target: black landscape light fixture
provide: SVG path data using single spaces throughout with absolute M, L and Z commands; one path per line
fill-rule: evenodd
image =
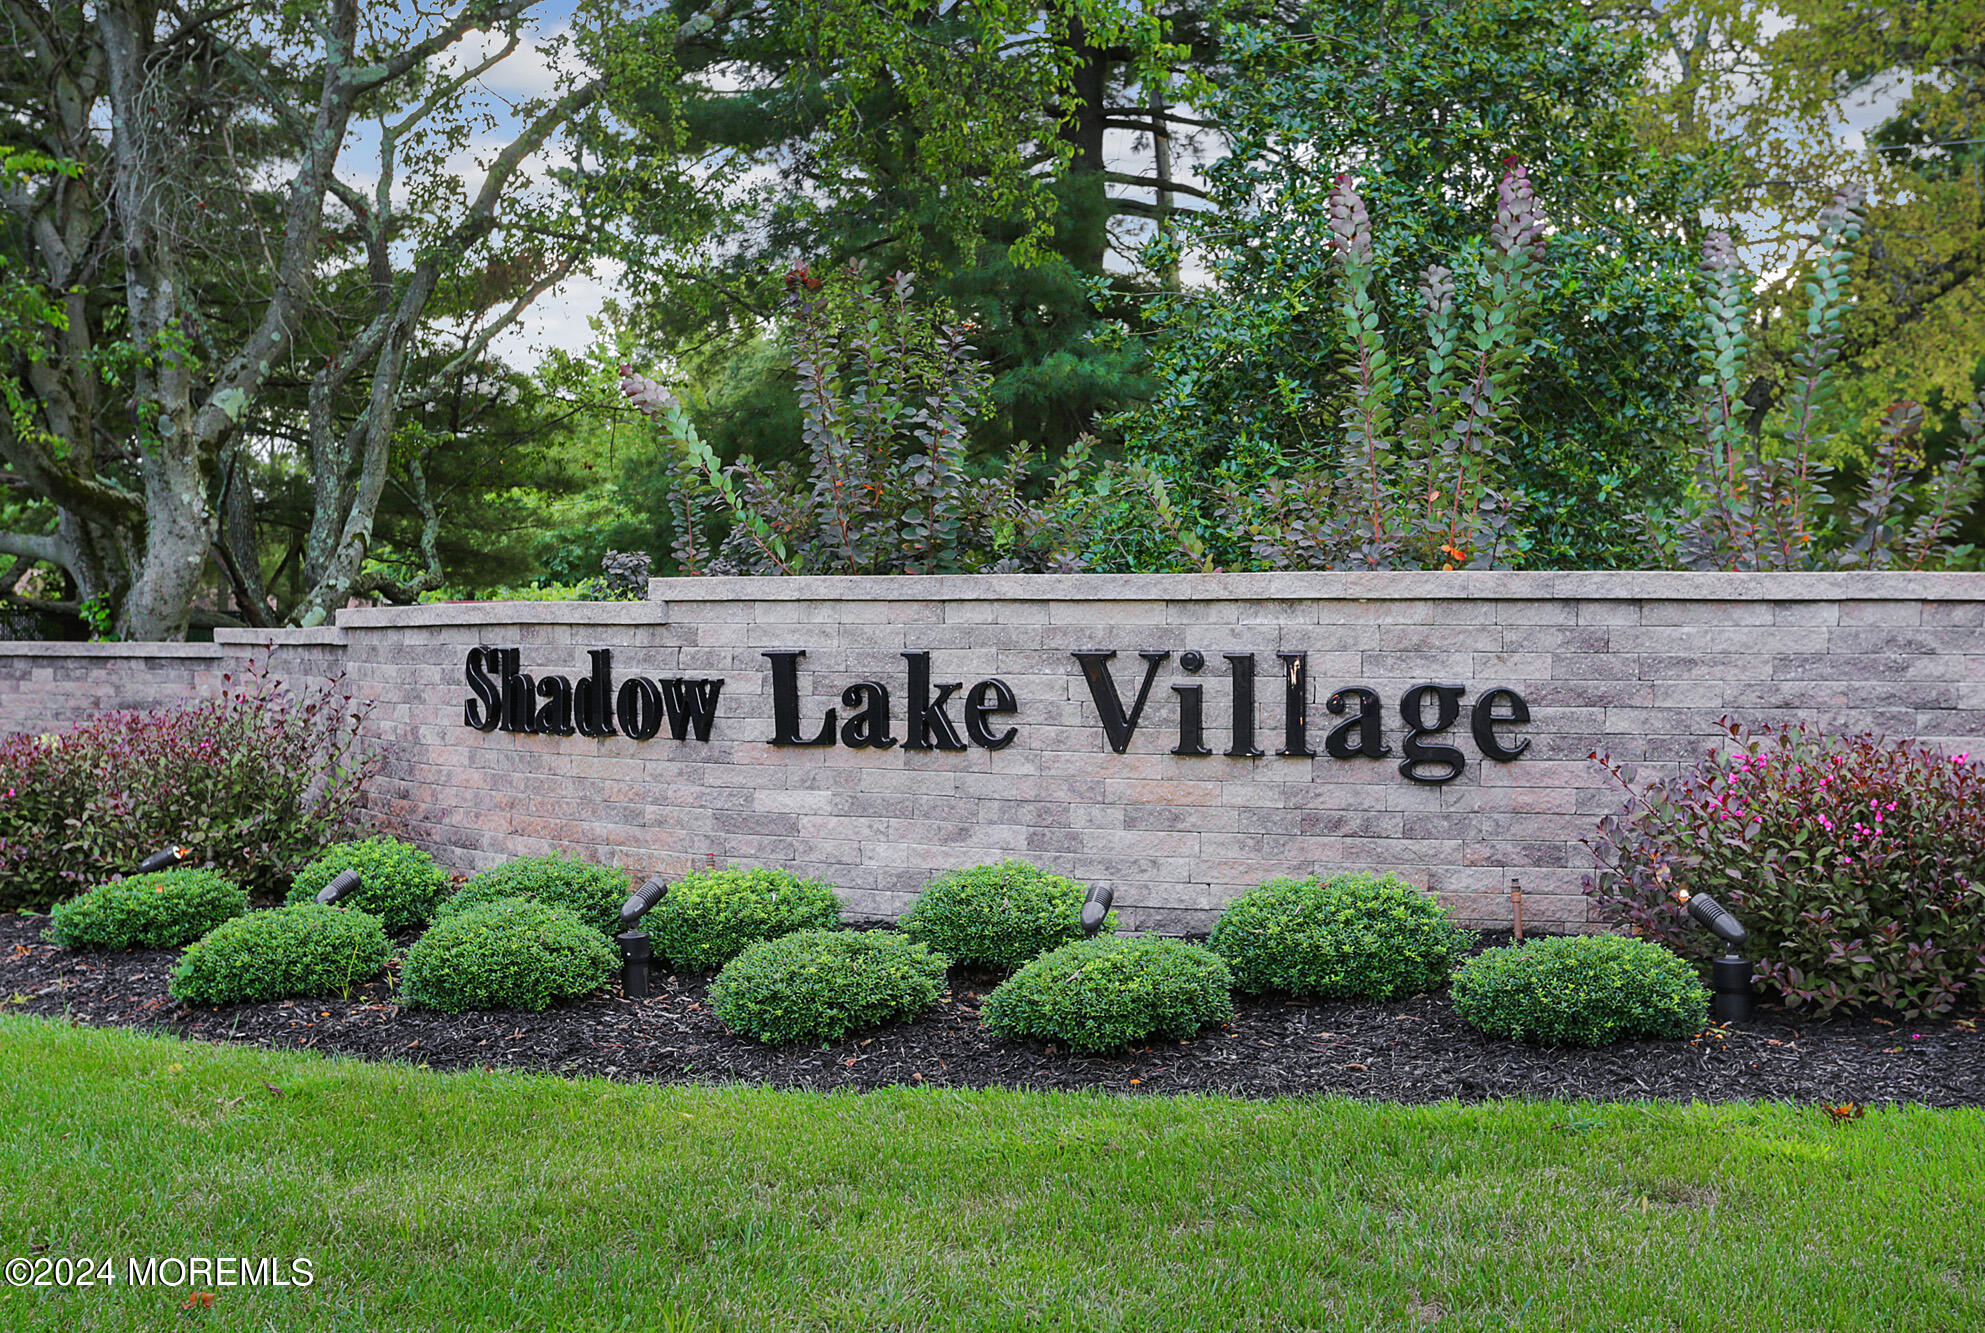
M 171 846 L 151 854 L 138 864 L 137 873 L 148 874 L 165 870 L 182 864 L 192 856 L 192 848 L 181 846 Z
M 333 877 L 317 894 L 315 900 L 319 905 L 334 905 L 362 890 L 362 879 L 357 871 L 348 869 Z
M 646 998 L 650 993 L 651 944 L 647 933 L 639 928 L 640 920 L 666 895 L 668 886 L 659 876 L 650 876 L 623 904 L 620 914 L 621 931 L 616 936 L 623 960 L 622 972 L 623 992 L 628 999 Z
M 1102 927 L 1113 903 L 1113 890 L 1107 887 L 1098 887 L 1091 889 L 1081 909 L 1080 922 L 1085 937 L 1094 936 Z
M 1753 962 L 1739 955 L 1738 948 L 1746 938 L 1745 927 L 1711 895 L 1678 891 L 1676 895 L 1695 921 L 1730 947 L 1723 957 L 1712 960 L 1712 1016 L 1719 1021 L 1744 1021 L 1751 1017 L 1752 1007 L 1751 988 Z

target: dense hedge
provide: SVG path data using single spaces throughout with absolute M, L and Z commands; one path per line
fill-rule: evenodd
M 1536 939 L 1520 945 L 1488 950 L 1465 962 L 1451 985 L 1451 997 L 1457 1015 L 1490 1035 L 1547 1045 L 1595 1046 L 1642 1037 L 1683 1038 L 1701 1030 L 1708 1020 L 1709 994 L 1691 966 L 1672 951 L 1651 942 L 1610 935 Z
M 1088 891 L 1083 884 L 1016 859 L 947 873 L 929 882 L 898 924 L 904 933 L 963 965 L 1000 970 L 1014 969 L 1051 949 L 1083 937 L 1079 916 Z M 1114 931 L 1117 919 L 1114 911 L 1105 919 L 1104 932 Z
M 393 950 L 382 921 L 370 913 L 309 902 L 245 914 L 221 923 L 187 949 L 169 983 L 168 993 L 189 1003 L 227 1004 L 295 997 L 348 995 L 352 988 L 374 977 L 385 965 Z
M 1457 959 L 1475 943 L 1475 935 L 1456 926 L 1449 911 L 1430 895 L 1391 875 L 1347 874 L 1328 879 L 1273 879 L 1233 900 L 1218 919 L 1208 943 L 1232 968 L 1237 989 L 1250 993 L 1273 992 L 1334 998 L 1392 999 L 1445 987 Z
M 482 1009 L 543 1010 L 555 1001 L 573 998 L 599 989 L 611 979 L 618 962 L 616 951 L 603 934 L 570 911 L 525 898 L 506 898 L 440 916 L 408 951 L 401 978 L 401 991 L 408 1004 L 454 1012 Z
M 298 872 L 287 898 L 291 904 L 310 903 L 331 880 L 346 870 L 356 871 L 362 879 L 362 889 L 339 904 L 378 916 L 389 933 L 398 934 L 428 922 L 448 890 L 448 877 L 427 852 L 411 844 L 387 836 L 332 846 Z
M 621 870 L 577 858 L 555 855 L 518 858 L 474 875 L 463 887 L 441 904 L 436 917 L 443 917 L 506 898 L 521 897 L 567 910 L 607 937 L 617 932 L 620 909 L 631 891 L 627 877 Z
M 1232 1017 L 1231 973 L 1220 957 L 1202 946 L 1171 939 L 1103 936 L 1067 944 L 1027 964 L 985 997 L 981 1012 L 985 1027 L 1001 1036 L 1057 1041 L 1078 1052 L 1106 1052 L 1152 1037 L 1182 1038 Z
M 876 930 L 859 932 L 808 929 L 750 945 L 723 967 L 708 993 L 714 1011 L 730 1030 L 769 1044 L 831 1040 L 856 1031 L 915 1017 L 935 1002 L 944 989 L 947 960 L 896 931 Z
M 54 907 L 49 935 L 56 943 L 83 949 L 174 948 L 191 943 L 225 921 L 248 911 L 247 890 L 212 869 L 184 867 L 127 878 L 99 886 Z
M 820 881 L 803 880 L 787 871 L 765 868 L 723 868 L 694 871 L 671 884 L 665 897 L 642 919 L 656 955 L 677 972 L 717 971 L 752 944 L 806 929 L 832 929 L 840 925 L 840 907 L 832 888 Z

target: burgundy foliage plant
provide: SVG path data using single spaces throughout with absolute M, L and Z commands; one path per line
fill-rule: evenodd
M 377 760 L 358 754 L 357 734 L 366 712 L 335 679 L 310 692 L 294 693 L 252 662 L 244 679 L 224 675 L 220 696 L 175 709 L 104 714 L 58 735 L 15 734 L 0 740 L 0 909 L 38 908 L 77 894 L 170 845 L 186 846 L 195 864 L 209 863 L 251 891 L 274 891 L 351 821 Z
M 1701 962 L 1722 947 L 1685 915 L 1680 894 L 1710 892 L 1744 922 L 1760 986 L 1792 1005 L 1826 1010 L 1881 1006 L 1913 1015 L 1941 1014 L 1985 996 L 1985 768 L 1965 754 L 1948 755 L 1918 743 L 1828 736 L 1801 725 L 1749 729 L 1726 721 L 1730 743 L 1675 777 L 1637 787 L 1633 768 L 1596 755 L 1629 794 L 1624 812 L 1603 819 L 1598 837 L 1587 841 L 1601 867 L 1585 884 L 1602 917 Z

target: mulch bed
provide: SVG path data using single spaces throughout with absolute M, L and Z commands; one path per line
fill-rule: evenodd
M 1941 1021 L 1823 1020 L 1762 1006 L 1753 1022 L 1713 1027 L 1688 1042 L 1634 1042 L 1597 1050 L 1544 1049 L 1488 1038 L 1458 1020 L 1444 995 L 1384 1003 L 1240 998 L 1233 1022 L 1184 1042 L 1161 1041 L 1114 1057 L 1080 1057 L 1046 1044 L 995 1040 L 978 1023 L 977 1004 L 993 979 L 954 973 L 950 994 L 921 1020 L 819 1048 L 768 1048 L 727 1033 L 706 1004 L 706 978 L 656 975 L 655 994 L 641 1002 L 603 995 L 541 1013 L 444 1014 L 398 1006 L 381 980 L 343 998 L 206 1008 L 181 1005 L 165 994 L 177 950 L 79 953 L 44 942 L 45 917 L 0 914 L 0 1007 L 21 1012 L 215 1042 L 399 1061 L 441 1069 L 502 1068 L 664 1083 L 750 1083 L 818 1090 L 913 1086 L 1274 1096 L 1327 1093 L 1407 1103 L 1511 1097 L 1705 1100 L 1774 1099 L 1801 1102 L 1985 1106 L 1985 1038 L 1976 1012 Z

